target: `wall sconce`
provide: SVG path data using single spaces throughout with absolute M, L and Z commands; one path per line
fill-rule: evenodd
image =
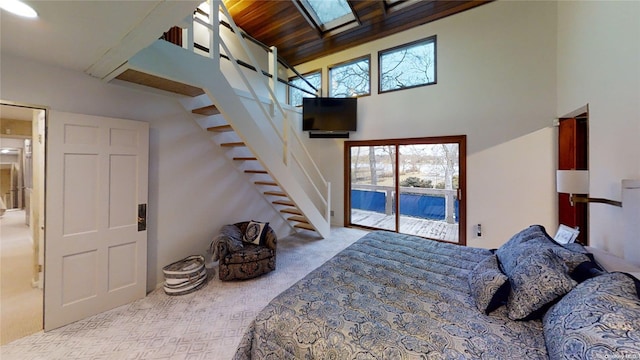
M 566 193 L 571 194 L 570 200 L 573 207 L 575 203 L 587 203 L 591 202 L 596 203 L 602 203 L 620 207 L 622 207 L 622 202 L 601 198 L 591 198 L 586 195 L 589 191 L 589 170 L 557 170 L 556 178 L 557 182 L 557 193 Z

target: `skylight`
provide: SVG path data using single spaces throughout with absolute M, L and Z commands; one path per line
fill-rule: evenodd
M 351 10 L 346 0 L 307 0 L 310 6 L 317 16 L 322 24 L 326 24 L 341 17 L 346 15 L 351 14 Z
M 337 28 L 355 21 L 356 19 L 349 5 L 346 0 L 300 0 L 300 2 L 317 27 L 322 32 L 326 32 Z

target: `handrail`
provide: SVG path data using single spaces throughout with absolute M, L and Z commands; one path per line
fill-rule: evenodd
M 305 167 L 301 163 L 296 154 L 292 152 L 292 156 L 294 160 L 298 163 L 307 177 L 307 178 L 311 178 L 308 172 Z M 328 186 L 326 181 L 322 175 L 320 170 L 315 162 L 312 162 L 313 168 L 323 181 L 325 186 Z M 298 143 L 302 144 L 302 141 L 296 131 L 290 131 L 293 135 Z M 312 158 L 308 151 L 306 147 L 302 146 L 305 155 L 309 158 Z M 312 186 L 313 186 L 317 193 L 322 194 L 322 192 L 317 188 L 316 184 L 312 182 Z M 321 196 L 324 205 L 328 207 L 329 201 L 328 197 L 326 200 Z
M 285 80 L 278 78 L 279 81 L 312 95 L 317 96 L 318 89 L 298 72 L 296 68 L 288 63 L 287 61 L 278 55 L 277 58 L 278 62 L 283 65 L 286 69 L 291 70 L 295 75 L 301 79 L 315 91 L 315 93 L 310 92 L 304 89 L 298 87 Z M 267 52 L 271 53 L 272 51 L 270 47 L 243 31 L 241 31 L 241 36 L 246 39 L 263 48 Z M 233 32 L 235 32 L 230 24 L 224 20 L 220 20 L 220 25 L 224 26 Z M 196 11 L 202 15 L 209 17 L 209 14 L 197 7 Z M 208 49 L 204 50 L 204 46 L 201 50 L 209 52 Z
M 308 150 L 303 144 L 304 144 L 302 140 L 299 135 L 292 126 L 288 126 L 291 131 L 289 133 L 293 135 L 294 139 L 297 143 L 301 145 L 301 149 L 306 158 L 312 159 L 312 157 Z M 329 183 L 325 180 L 319 168 L 315 162 L 311 160 L 311 163 L 315 172 L 322 181 L 324 186 L 328 186 Z M 308 175 L 309 173 L 303 165 L 301 160 L 299 156 L 292 152 L 292 156 L 298 165 L 299 164 L 305 174 Z M 313 185 L 316 192 L 320 194 L 321 192 L 314 183 Z M 322 199 L 324 204 L 328 205 L 328 200 Z
M 230 50 L 227 46 L 225 42 L 220 39 L 219 43 L 223 48 L 227 55 L 230 59 L 236 70 L 240 75 L 245 85 L 250 92 L 253 98 L 257 100 L 260 108 L 263 113 L 267 119 L 271 118 L 269 112 L 263 105 L 253 87 L 250 82 L 246 77 L 244 73 L 239 69 L 238 60 L 233 57 Z M 274 121 L 269 121 L 269 122 L 275 131 L 281 142 L 285 142 L 284 138 L 273 122 Z M 212 25 L 205 22 L 197 18 L 194 18 L 194 22 L 195 21 L 208 28 L 211 30 Z M 282 112 L 283 116 L 287 116 L 284 113 L 284 109 Z M 276 99 L 271 101 L 278 101 Z M 266 83 L 265 85 L 270 88 Z M 254 63 L 258 63 L 255 60 Z
M 317 89 L 305 78 L 300 75 L 298 76 L 305 81 L 312 88 L 316 90 L 316 92 L 312 92 L 308 90 L 298 86 L 287 80 L 277 77 L 278 82 L 297 89 L 310 95 L 317 97 Z M 246 68 L 257 72 L 254 66 L 243 61 L 238 59 L 236 60 L 238 64 Z M 208 53 L 210 50 L 209 48 L 198 43 L 193 42 L 194 47 L 200 50 Z M 271 78 L 274 76 L 264 70 L 260 69 L 263 75 Z M 225 54 L 220 54 L 220 57 L 229 61 L 233 61 Z M 293 73 L 299 74 L 295 68 L 291 68 L 295 72 Z
M 248 47 L 242 36 L 241 35 L 236 37 L 240 40 L 240 44 L 243 49 L 245 53 L 249 58 L 255 68 L 258 69 L 259 67 L 258 63 L 250 49 Z M 219 7 L 225 16 L 230 20 L 230 24 L 234 30 L 235 34 L 241 34 L 239 29 L 233 20 L 225 5 L 220 0 Z M 272 87 L 265 83 L 272 101 L 281 114 L 285 117 L 284 109 L 282 108 Z M 230 55 L 230 52 L 227 52 L 227 55 Z
M 302 141 L 299 135 L 287 119 L 287 114 L 275 94 L 275 86 L 268 84 L 268 79 L 277 79 L 277 82 L 281 82 L 317 97 L 317 95 L 277 77 L 277 69 L 273 68 L 274 75 L 266 72 L 260 68 L 258 62 L 246 43 L 245 38 L 252 39 L 238 28 L 222 1 L 211 0 L 215 3 L 210 5 L 210 11 L 214 11 L 216 2 L 220 12 L 228 18 L 229 23 L 217 20 L 217 16 L 207 16 L 209 22 L 195 16 L 193 18 L 193 23 L 197 23 L 203 26 L 209 31 L 211 38 L 210 46 L 220 46 L 225 54 L 220 53 L 219 57 L 228 59 L 231 63 L 249 92 L 252 99 L 256 102 L 262 113 L 273 129 L 277 138 L 283 146 L 283 164 L 288 167 L 292 166 L 287 158 L 292 158 L 302 172 L 308 183 L 319 197 L 325 209 L 323 216 L 327 222 L 330 218 L 330 184 L 324 177 Z M 236 59 L 225 42 L 218 34 L 220 26 L 229 26 L 251 63 Z M 256 92 L 255 88 L 255 81 L 249 81 L 245 72 L 241 71 L 240 66 L 253 70 L 264 76 L 262 83 L 269 92 L 269 100 L 266 105 Z M 195 43 L 193 34 L 191 34 L 189 48 L 197 48 L 207 52 L 209 57 L 213 57 L 211 49 Z M 282 128 L 280 129 L 276 123 L 273 111 L 275 107 L 282 116 Z M 265 50 L 272 54 L 273 61 L 280 62 L 274 49 Z M 295 144 L 300 150 L 294 153 L 290 145 Z M 217 28 L 211 21 L 218 22 Z M 265 46 L 259 44 L 264 50 Z M 314 173 L 313 177 L 310 172 Z M 313 85 L 309 84 L 314 89 Z

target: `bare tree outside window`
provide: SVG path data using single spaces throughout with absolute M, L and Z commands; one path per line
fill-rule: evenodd
M 312 93 L 316 93 L 316 90 L 309 86 L 305 79 L 310 83 L 317 89 L 320 89 L 321 85 L 321 71 L 315 72 L 303 75 L 303 78 L 297 77 L 290 79 L 290 83 L 296 86 L 306 90 Z M 314 96 L 295 87 L 289 86 L 289 104 L 293 106 L 302 106 L 302 99 L 305 97 L 312 97 Z
M 437 160 L 436 164 L 441 168 L 441 172 L 444 176 L 443 182 L 437 185 L 437 187 L 445 189 L 455 189 L 459 186 L 454 181 L 454 176 L 458 171 L 459 147 L 457 144 L 439 144 L 438 146 L 434 146 L 432 149 L 434 156 Z
M 380 92 L 383 92 L 422 86 L 436 83 L 436 37 L 434 36 L 429 38 L 391 49 L 379 52 Z
M 363 57 L 347 63 L 331 67 L 329 70 L 330 86 L 329 97 L 351 97 L 370 94 L 370 61 L 369 57 Z
M 465 228 L 464 215 L 465 211 L 464 198 L 465 136 L 450 136 L 446 137 L 397 139 L 367 141 L 345 141 L 345 152 L 351 156 L 345 163 L 345 171 L 349 176 L 347 185 L 348 197 L 345 206 L 349 224 L 410 234 L 462 244 L 467 243 L 464 236 Z

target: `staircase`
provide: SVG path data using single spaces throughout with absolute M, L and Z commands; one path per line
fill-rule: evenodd
M 221 139 L 218 143 L 221 147 L 229 149 L 232 153 L 230 156 L 231 160 L 236 163 L 237 167 L 246 174 L 252 177 L 252 182 L 271 203 L 294 228 L 316 231 L 316 229 L 309 221 L 278 183 L 261 164 L 259 159 L 253 154 L 242 140 L 235 132 L 232 126 L 227 123 L 220 124 L 218 118 L 214 116 L 222 113 L 213 105 L 209 105 L 190 110 L 192 114 L 209 117 L 198 122 L 204 129 L 216 135 L 216 137 Z M 214 123 L 209 127 L 210 121 Z M 183 105 L 187 106 L 183 101 Z
M 194 120 L 206 131 L 210 132 L 212 140 L 223 148 L 229 159 L 242 171 L 294 230 L 301 229 L 314 231 L 324 238 L 330 233 L 330 184 L 323 177 L 298 135 L 300 111 L 280 104 L 276 95 L 277 53 L 273 48 L 271 79 L 260 72 L 251 72 L 240 68 L 239 62 L 229 50 L 230 44 L 237 49 L 239 43 L 255 69 L 260 69 L 257 60 L 221 2 L 211 1 L 210 15 L 207 22 L 195 17 L 194 24 L 189 29 L 189 35 L 194 33 L 193 26 L 205 27 L 209 33 L 210 52 L 206 57 L 195 53 L 192 34 L 185 49 L 159 39 L 139 52 L 113 73 L 112 78 L 179 94 L 182 105 L 193 114 Z M 218 18 L 218 7 L 234 31 L 226 31 L 223 41 Z M 222 66 L 220 56 L 230 60 Z M 235 71 L 230 76 L 230 63 Z M 223 49 L 222 55 L 215 50 Z

